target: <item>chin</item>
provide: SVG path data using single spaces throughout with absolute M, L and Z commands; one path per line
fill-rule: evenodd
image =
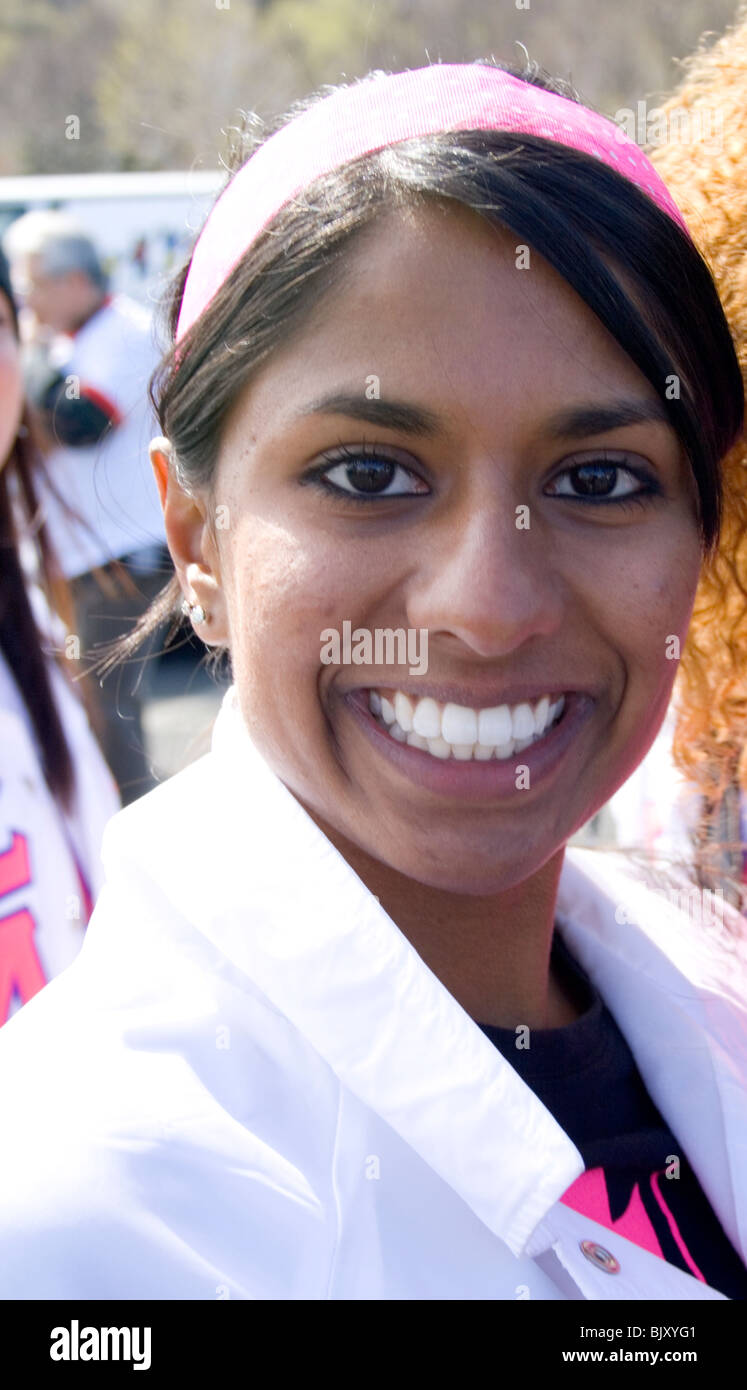
M 457 847 L 450 854 L 444 847 L 434 863 L 432 848 L 421 859 L 411 856 L 405 861 L 400 858 L 393 860 L 382 855 L 377 856 L 392 869 L 404 876 L 435 890 L 462 896 L 492 896 L 507 892 L 525 882 L 542 869 L 544 865 L 564 848 L 565 842 L 554 837 L 544 851 L 539 848 L 534 852 L 528 852 L 525 844 L 521 853 L 484 854 L 472 863 L 465 863 L 464 849 Z

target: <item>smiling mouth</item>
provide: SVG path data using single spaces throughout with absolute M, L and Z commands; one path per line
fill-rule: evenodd
M 549 693 L 536 701 L 478 709 L 451 703 L 441 704 L 429 696 L 414 700 L 402 691 L 369 689 L 367 693 L 369 709 L 377 724 L 393 741 L 417 748 L 440 760 L 479 761 L 504 761 L 543 739 L 561 720 L 566 703 L 563 694 L 553 699 Z

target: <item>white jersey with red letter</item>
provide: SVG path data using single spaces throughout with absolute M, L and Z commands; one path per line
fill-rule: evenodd
M 73 961 L 83 942 L 85 928 L 101 885 L 100 842 L 105 824 L 120 807 L 116 787 L 93 736 L 83 706 L 53 661 L 49 661 L 50 676 L 75 769 L 76 797 L 71 814 L 63 814 L 45 781 L 32 725 L 26 705 L 5 658 L 0 654 L 0 985 L 0 1026 L 49 980 Z

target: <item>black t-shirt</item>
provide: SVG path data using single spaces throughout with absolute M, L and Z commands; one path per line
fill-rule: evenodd
M 747 1299 L 747 1270 L 729 1241 L 702 1190 L 677 1139 L 651 1100 L 624 1036 L 603 1001 L 556 931 L 553 941 L 553 965 L 584 1013 L 567 1027 L 531 1030 L 528 1047 L 517 1046 L 517 1031 L 484 1024 L 478 1025 L 543 1103 L 579 1149 L 587 1169 L 560 1199 L 567 1205 L 643 1247 L 733 1299 Z

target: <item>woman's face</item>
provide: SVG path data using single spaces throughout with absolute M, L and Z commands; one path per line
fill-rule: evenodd
M 701 562 L 691 475 L 655 391 L 571 288 L 535 252 L 530 255 L 468 211 L 438 208 L 415 214 L 390 213 L 350 253 L 347 278 L 303 331 L 268 363 L 236 404 L 223 435 L 211 501 L 219 513 L 214 555 L 241 709 L 252 738 L 284 782 L 318 820 L 389 867 L 426 884 L 455 892 L 496 893 L 527 880 L 609 798 L 644 757 L 666 712 Z M 329 628 L 342 634 L 400 628 L 415 633 L 407 660 L 383 645 L 370 665 L 330 663 Z M 390 735 L 368 705 L 372 689 L 407 717 L 427 698 L 415 727 L 442 718 L 434 746 Z M 526 705 L 540 730 L 561 694 L 565 701 L 557 726 L 527 748 Z M 428 633 L 427 670 L 422 669 L 422 629 Z M 484 756 L 471 756 L 475 728 Z
M 10 303 L 5 293 L 0 290 L 0 470 L 6 461 L 17 434 L 23 407 L 23 389 L 19 347 Z

